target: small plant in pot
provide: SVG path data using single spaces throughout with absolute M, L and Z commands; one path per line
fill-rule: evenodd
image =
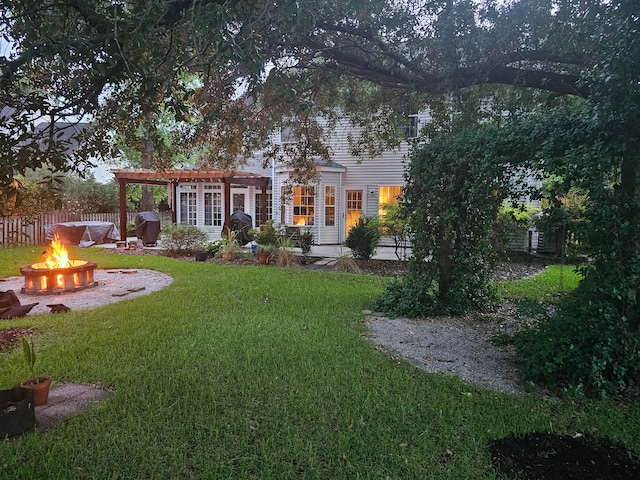
M 309 229 L 300 235 L 299 242 L 303 258 L 302 263 L 306 264 L 309 258 L 307 258 L 311 251 L 314 239 L 313 233 Z
M 221 257 L 223 260 L 230 261 L 234 259 L 236 253 L 240 251 L 240 246 L 236 238 L 237 235 L 235 231 L 231 230 L 230 228 L 226 228 L 224 233 L 221 239 L 220 246 Z
M 195 261 L 203 262 L 207 260 L 208 256 L 208 248 L 206 244 L 204 243 L 199 243 L 195 245 L 194 246 L 192 250 L 194 257 Z
M 46 375 L 36 375 L 35 370 L 35 366 L 36 356 L 32 337 L 31 343 L 23 336 L 22 342 L 24 358 L 29 368 L 31 374 L 30 378 L 22 382 L 20 387 L 33 390 L 34 394 L 34 404 L 37 406 L 46 404 L 48 400 L 48 396 L 52 380 L 50 376 Z
M 277 246 L 273 244 L 258 244 L 257 250 L 258 256 L 258 260 L 260 264 L 265 264 L 269 263 L 269 259 L 272 255 L 272 254 L 278 250 Z

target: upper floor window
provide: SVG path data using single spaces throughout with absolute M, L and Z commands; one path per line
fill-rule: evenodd
M 289 126 L 290 127 L 282 127 L 280 133 L 280 143 L 297 143 L 299 140 L 299 136 L 297 132 L 296 132 L 294 128 Z
M 400 127 L 401 134 L 409 138 L 417 138 L 418 134 L 418 130 L 419 124 L 417 115 L 412 115 L 408 117 L 406 124 Z

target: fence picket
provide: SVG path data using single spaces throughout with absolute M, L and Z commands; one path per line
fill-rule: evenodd
M 97 221 L 112 222 L 119 228 L 119 224 L 120 220 L 118 212 L 110 213 L 100 213 L 78 214 L 62 211 L 55 211 L 33 216 L 0 217 L 0 235 L 1 243 L 0 248 L 4 248 L 16 246 L 27 246 L 44 245 L 47 243 L 45 239 L 45 225 L 68 222 L 89 221 Z M 128 222 L 134 221 L 137 212 L 128 212 L 127 215 Z

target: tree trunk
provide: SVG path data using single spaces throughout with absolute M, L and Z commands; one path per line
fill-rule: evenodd
M 442 226 L 440 229 L 440 234 L 438 254 L 438 278 L 439 290 L 438 295 L 441 300 L 443 300 L 447 297 L 449 290 L 451 273 L 453 268 L 451 260 L 452 247 L 451 242 L 447 235 L 446 227 Z
M 155 206 L 152 187 L 148 185 L 142 185 L 141 199 L 140 206 L 141 211 L 155 211 Z M 151 168 L 152 164 L 152 158 L 154 149 L 153 140 L 149 138 L 145 138 L 143 145 L 143 149 L 141 159 L 141 164 L 142 168 Z

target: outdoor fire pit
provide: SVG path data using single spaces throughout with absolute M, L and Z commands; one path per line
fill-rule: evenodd
M 46 263 L 42 262 L 24 266 L 20 268 L 21 275 L 24 277 L 25 283 L 21 290 L 24 294 L 46 294 L 70 292 L 95 286 L 98 284 L 94 280 L 94 271 L 97 265 L 95 262 L 81 261 L 75 261 L 71 260 L 68 267 L 60 268 L 49 268 Z
M 24 285 L 20 292 L 27 294 L 53 294 L 71 292 L 97 286 L 94 277 L 94 271 L 97 265 L 95 262 L 69 259 L 67 250 L 58 238 L 54 238 L 50 247 L 45 254 L 46 261 L 20 267 L 21 274 L 24 278 Z

